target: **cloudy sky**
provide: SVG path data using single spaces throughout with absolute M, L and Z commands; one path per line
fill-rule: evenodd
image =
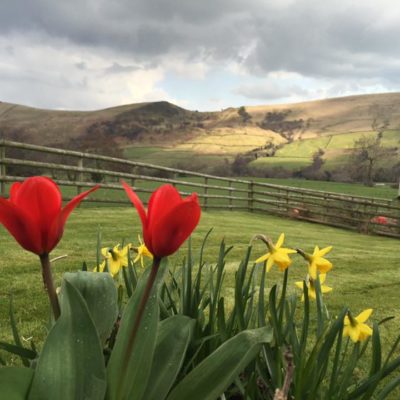
M 0 0 L 0 100 L 43 108 L 89 110 L 142 101 L 167 100 L 189 109 L 212 110 L 233 106 L 290 102 L 355 94 L 400 91 L 400 3 L 396 0 L 337 0 L 333 1 L 309 0 L 46 0 Z

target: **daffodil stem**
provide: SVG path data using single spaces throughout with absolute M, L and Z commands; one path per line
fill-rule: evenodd
M 151 291 L 155 281 L 159 267 L 161 259 L 154 257 L 153 264 L 143 294 L 137 312 L 133 328 L 130 336 L 126 351 L 126 355 L 124 365 L 124 370 L 129 366 L 127 365 L 133 349 L 134 344 L 146 306 L 151 293 Z
M 42 275 L 45 288 L 49 297 L 50 302 L 53 312 L 55 320 L 57 320 L 61 314 L 60 307 L 56 291 L 54 285 L 51 269 L 51 265 L 48 253 L 43 253 L 40 257 L 42 268 Z

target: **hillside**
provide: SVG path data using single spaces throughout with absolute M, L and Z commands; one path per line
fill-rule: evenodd
M 246 107 L 241 114 L 237 108 L 231 108 L 218 112 L 200 112 L 186 110 L 167 102 L 140 103 L 87 112 L 42 110 L 0 101 L 0 129 L 4 137 L 25 142 L 95 151 L 101 145 L 106 149 L 115 144 L 122 148 L 126 157 L 168 165 L 193 163 L 195 156 L 202 155 L 201 160 L 196 161 L 200 168 L 233 159 L 236 154 L 247 154 L 254 157 L 252 164 L 261 168 L 266 165 L 275 165 L 293 169 L 311 163 L 312 155 L 319 149 L 323 149 L 326 165 L 335 165 L 347 159 L 355 140 L 364 135 L 375 135 L 377 130 L 383 130 L 382 145 L 398 148 L 400 144 L 400 93 L 364 95 L 280 105 Z

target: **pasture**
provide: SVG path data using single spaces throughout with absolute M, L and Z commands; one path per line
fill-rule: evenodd
M 312 252 L 315 245 L 322 247 L 332 245 L 334 250 L 327 256 L 335 266 L 328 276 L 326 284 L 334 289 L 326 296 L 325 300 L 331 312 L 337 314 L 345 304 L 355 313 L 369 307 L 374 309 L 373 320 L 378 321 L 390 316 L 396 317 L 382 326 L 381 331 L 384 350 L 393 342 L 400 329 L 398 295 L 400 288 L 400 275 L 399 264 L 400 240 L 364 235 L 344 230 L 262 214 L 223 211 L 215 212 L 203 212 L 200 224 L 192 236 L 194 252 L 196 257 L 203 237 L 210 228 L 214 228 L 205 250 L 205 261 L 211 265 L 216 262 L 219 244 L 222 239 L 234 247 L 228 256 L 224 286 L 224 293 L 227 299 L 227 307 L 232 296 L 235 270 L 253 235 L 261 233 L 271 237 L 275 242 L 281 231 L 286 233 L 285 246 Z M 10 235 L 1 226 L 0 231 L 0 254 L 2 261 L 0 279 L 0 321 L 1 327 L 0 340 L 12 342 L 12 334 L 8 321 L 9 295 L 13 296 L 19 329 L 25 339 L 31 338 L 39 347 L 45 335 L 48 310 L 47 298 L 43 290 L 39 263 L 37 257 L 21 249 Z M 63 239 L 51 255 L 53 257 L 68 255 L 52 265 L 57 285 L 63 273 L 80 269 L 84 260 L 90 269 L 96 265 L 97 231 L 101 230 L 102 246 L 112 246 L 123 241 L 137 243 L 137 236 L 141 231 L 141 225 L 133 207 L 104 208 L 82 207 L 73 212 L 67 224 Z M 305 277 L 306 269 L 304 260 L 295 254 L 289 277 L 289 289 L 294 293 L 298 291 L 293 283 Z M 171 268 L 178 267 L 188 246 L 184 245 L 180 251 L 169 259 Z M 282 274 L 274 267 L 267 277 L 267 287 L 282 280 Z M 265 245 L 256 241 L 253 246 L 252 261 L 266 252 Z M 8 359 L 4 352 L 1 357 Z
M 313 154 L 321 148 L 324 152 L 323 159 L 325 160 L 324 169 L 331 170 L 339 166 L 344 165 L 349 162 L 349 156 L 354 145 L 355 141 L 359 140 L 363 137 L 372 138 L 376 136 L 376 132 L 370 131 L 350 132 L 336 134 L 334 133 L 312 138 L 308 138 L 294 141 L 294 142 L 285 144 L 277 150 L 274 157 L 261 157 L 250 164 L 256 167 L 268 166 L 271 167 L 283 167 L 290 170 L 299 169 L 311 164 Z M 399 130 L 388 130 L 383 133 L 381 144 L 384 148 L 394 148 L 399 146 L 400 142 Z M 386 160 L 380 160 L 383 166 Z

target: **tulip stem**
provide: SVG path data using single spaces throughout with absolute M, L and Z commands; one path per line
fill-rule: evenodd
M 50 259 L 48 253 L 43 253 L 45 254 L 40 255 L 40 259 L 42 267 L 42 275 L 45 288 L 49 297 L 50 302 L 53 312 L 55 320 L 57 320 L 61 314 L 60 307 L 56 291 L 54 285 L 51 269 Z
M 147 302 L 150 296 L 151 291 L 155 281 L 159 267 L 161 259 L 154 257 L 153 264 L 143 294 L 137 312 L 134 324 L 129 340 L 126 353 L 125 362 L 125 366 L 124 371 L 127 366 L 129 358 L 130 358 L 136 336 L 140 326 L 141 320 L 145 310 Z
M 156 257 L 153 260 L 153 264 L 140 302 L 136 315 L 133 328 L 131 333 L 129 339 L 126 349 L 125 355 L 123 363 L 122 371 L 127 371 L 128 366 L 134 344 L 146 306 L 148 300 L 157 275 L 161 259 Z M 125 382 L 126 374 L 121 374 L 120 377 L 117 392 L 117 399 L 120 399 L 120 393 L 122 389 Z

